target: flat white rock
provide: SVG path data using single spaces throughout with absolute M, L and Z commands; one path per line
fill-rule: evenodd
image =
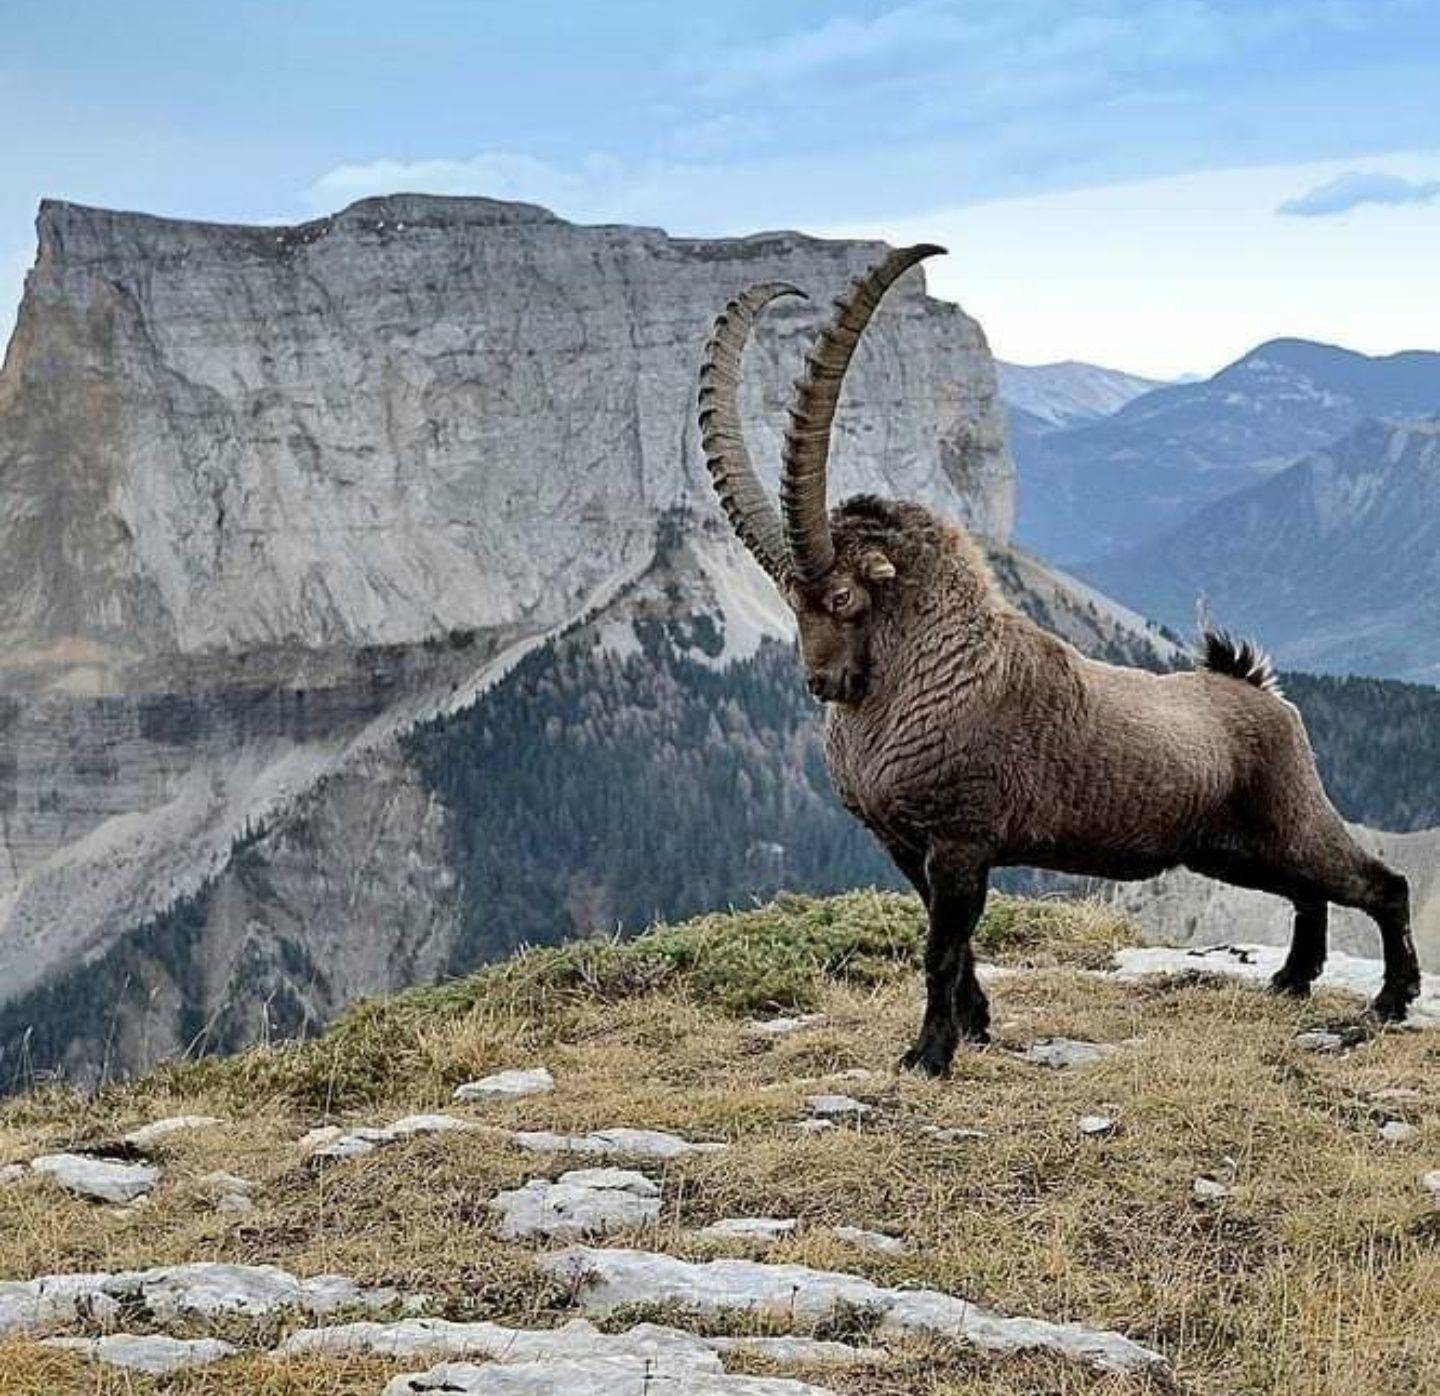
M 579 1318 L 552 1330 L 513 1329 L 485 1321 L 463 1322 L 421 1318 L 384 1323 L 362 1322 L 298 1331 L 285 1340 L 277 1350 L 284 1355 L 311 1353 L 362 1353 L 398 1357 L 484 1357 L 495 1362 L 509 1363 L 596 1356 L 664 1357 L 719 1369 L 708 1341 L 677 1329 L 645 1324 L 617 1334 L 604 1333 L 588 1321 Z
M 183 1115 L 161 1119 L 131 1131 L 124 1136 L 125 1142 L 141 1149 L 146 1149 L 174 1134 L 217 1126 L 225 1122 L 214 1116 Z
M 1419 1181 L 1422 1188 L 1430 1194 L 1433 1201 L 1440 1206 L 1440 1169 L 1435 1169 L 1422 1174 Z
M 500 1217 L 499 1233 L 505 1240 L 538 1237 L 567 1240 L 610 1235 L 622 1231 L 654 1224 L 659 1219 L 661 1204 L 648 1180 L 640 1178 L 645 1190 L 637 1193 L 624 1186 L 593 1186 L 564 1179 L 553 1183 L 543 1179 L 533 1179 L 520 1188 L 499 1193 L 486 1206 Z
M 441 1364 L 427 1372 L 396 1377 L 384 1389 L 384 1396 L 416 1396 L 420 1393 L 469 1393 L 473 1396 L 745 1396 L 834 1396 L 828 1389 L 792 1380 L 727 1375 L 723 1370 L 710 1370 L 664 1358 L 616 1356 L 563 1359 L 510 1365 Z
M 323 1131 L 313 1131 L 300 1142 L 304 1145 L 308 1139 L 313 1141 L 312 1157 L 333 1161 L 338 1161 L 365 1155 L 380 1147 L 405 1141 L 419 1136 L 470 1130 L 475 1127 L 471 1122 L 446 1114 L 421 1114 L 402 1118 L 385 1127 L 362 1127 L 332 1135 L 324 1130 L 325 1138 L 319 1138 Z
M 1062 1038 L 1052 1038 L 1039 1041 L 1016 1054 L 1019 1058 L 1058 1069 L 1078 1067 L 1094 1064 L 1113 1054 L 1116 1049 L 1114 1045 Z
M 0 1185 L 16 1181 L 29 1173 L 28 1165 L 18 1162 L 0 1165 Z
M 221 1195 L 216 1202 L 216 1209 L 221 1212 L 231 1214 L 247 1214 L 255 1211 L 255 1205 L 251 1198 L 245 1193 L 227 1193 Z
M 513 1142 L 523 1149 L 533 1152 L 545 1152 L 614 1155 L 668 1159 L 695 1153 L 717 1153 L 726 1147 L 721 1143 L 697 1143 L 663 1131 L 617 1127 L 579 1135 L 564 1135 L 543 1131 L 520 1131 L 511 1135 Z
M 955 1127 L 928 1124 L 920 1126 L 920 1133 L 939 1142 L 946 1143 L 968 1140 L 979 1140 L 988 1138 L 988 1131 L 971 1127 Z
M 1405 1121 L 1392 1119 L 1385 1122 L 1379 1129 L 1380 1138 L 1388 1143 L 1397 1144 L 1411 1142 L 1419 1133 L 1417 1126 Z
M 253 1181 L 233 1173 L 221 1170 L 208 1173 L 198 1179 L 199 1185 L 209 1191 L 227 1194 L 248 1194 L 254 1191 L 257 1185 Z
M 762 1020 L 753 1020 L 748 1025 L 748 1030 L 751 1034 L 762 1037 L 776 1037 L 788 1035 L 823 1023 L 826 1019 L 825 1014 L 805 1014 L 803 1015 L 784 1015 Z
M 529 1069 L 509 1069 L 457 1086 L 452 1097 L 459 1101 L 469 1102 L 513 1099 L 554 1091 L 555 1081 L 550 1071 L 543 1066 Z
M 76 1194 L 111 1203 L 130 1203 L 148 1194 L 160 1180 L 160 1170 L 151 1164 L 130 1163 L 66 1153 L 36 1157 L 30 1164 L 32 1171 L 46 1175 L 66 1190 Z
M 278 1267 L 201 1262 L 129 1272 L 94 1272 L 48 1275 L 21 1282 L 0 1282 L 0 1335 L 87 1320 L 107 1322 L 119 1315 L 121 1300 L 144 1309 L 153 1319 L 168 1320 L 184 1316 L 208 1317 L 231 1314 L 262 1318 L 285 1310 L 324 1315 L 344 1306 L 380 1310 L 401 1303 L 411 1306 L 423 1300 L 386 1287 L 366 1288 L 340 1275 L 325 1275 L 303 1280 Z
M 902 1254 L 906 1248 L 905 1242 L 901 1238 L 871 1230 L 848 1226 L 831 1227 L 831 1234 L 838 1240 L 861 1249 L 882 1254 Z
M 104 1292 L 103 1283 L 111 1277 L 103 1273 L 77 1273 L 66 1275 L 49 1275 L 26 1281 L 0 1282 L 0 1338 L 12 1334 L 90 1319 L 103 1322 L 113 1319 L 119 1312 L 119 1303 Z
M 714 1239 L 740 1240 L 765 1244 L 773 1244 L 794 1235 L 798 1227 L 798 1221 L 794 1219 L 762 1218 L 729 1218 L 717 1221 L 701 1229 L 698 1233 L 701 1238 Z
M 595 1167 L 567 1171 L 560 1176 L 559 1183 L 595 1189 L 619 1189 L 641 1197 L 659 1197 L 661 1189 L 659 1185 L 645 1175 L 636 1171 L 612 1167 Z
M 164 1335 L 142 1335 L 112 1334 L 96 1338 L 62 1337 L 46 1339 L 43 1345 L 74 1351 L 107 1365 L 154 1375 L 164 1375 L 185 1369 L 209 1365 L 235 1354 L 238 1350 L 232 1344 L 216 1339 L 180 1339 Z
M 827 1118 L 811 1118 L 790 1123 L 789 1127 L 792 1131 L 806 1135 L 821 1134 L 832 1131 L 838 1127 L 835 1120 Z
M 1287 952 L 1285 947 L 1242 944 L 1186 948 L 1162 947 L 1131 947 L 1116 951 L 1113 978 L 1130 981 L 1151 975 L 1196 973 L 1211 974 L 1253 982 L 1265 982 L 1279 969 Z M 1332 951 L 1316 987 L 1343 989 L 1368 998 L 1378 991 L 1384 973 L 1381 960 Z M 1425 1028 L 1440 1026 L 1440 974 L 1422 974 L 1421 996 L 1411 1005 L 1406 1025 Z
M 1192 1196 L 1196 1201 L 1208 1203 L 1222 1200 L 1229 1196 L 1230 1189 L 1223 1183 L 1215 1179 L 1201 1176 L 1192 1180 L 1190 1191 Z
M 873 1107 L 847 1095 L 839 1094 L 817 1094 L 807 1096 L 805 1102 L 807 1110 L 813 1117 L 832 1120 L 849 1119 L 858 1120 L 873 1112 Z
M 1120 1371 L 1161 1365 L 1160 1355 L 1114 1332 L 1036 1319 L 1003 1317 L 959 1297 L 933 1291 L 905 1291 L 886 1288 L 857 1276 L 794 1265 L 772 1265 L 738 1259 L 696 1263 L 648 1252 L 574 1247 L 537 1259 L 541 1270 L 576 1286 L 578 1303 L 589 1311 L 604 1312 L 635 1303 L 673 1303 L 706 1316 L 738 1311 L 766 1312 L 792 1319 L 823 1319 L 840 1307 L 869 1310 L 879 1314 L 881 1337 L 928 1333 L 995 1351 L 1041 1349 Z
M 1105 1115 L 1087 1115 L 1080 1117 L 1077 1123 L 1078 1132 L 1083 1136 L 1092 1137 L 1099 1137 L 1111 1134 L 1116 1130 L 1116 1124 L 1113 1118 Z

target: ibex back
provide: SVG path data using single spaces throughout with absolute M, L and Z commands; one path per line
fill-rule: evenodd
M 975 975 L 971 942 L 993 868 L 1016 865 L 1119 879 L 1144 878 L 1177 866 L 1288 898 L 1296 908 L 1291 950 L 1271 984 L 1278 992 L 1305 995 L 1325 963 L 1328 902 L 1361 908 L 1375 920 L 1383 940 L 1385 979 L 1371 1010 L 1379 1019 L 1401 1020 L 1420 989 L 1405 880 L 1357 845 L 1324 792 L 1298 711 L 1281 696 L 1268 661 L 1258 650 L 1207 630 L 1199 668 L 1167 676 L 1096 662 L 1037 626 L 1002 600 L 979 551 L 961 529 L 918 504 L 861 496 L 827 510 L 828 439 L 846 369 L 872 314 L 892 282 L 937 247 L 895 251 L 853 285 L 808 354 L 785 439 L 780 514 L 764 492 L 746 452 L 736 398 L 741 354 L 755 317 L 769 301 L 796 288 L 773 282 L 746 290 L 718 316 L 701 371 L 700 423 L 708 468 L 728 519 L 795 612 L 809 689 L 826 703 L 826 763 L 840 799 L 880 840 L 928 907 L 927 1008 L 918 1039 L 902 1063 L 936 1075 L 947 1072 L 959 1041 L 987 1039 L 988 1007 Z

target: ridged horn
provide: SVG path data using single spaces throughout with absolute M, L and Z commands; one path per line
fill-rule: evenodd
M 835 312 L 829 324 L 818 334 L 806 360 L 805 374 L 795 384 L 795 396 L 784 444 L 781 499 L 786 547 L 797 577 L 806 581 L 823 575 L 833 563 L 834 550 L 829 528 L 827 501 L 827 469 L 831 429 L 846 372 L 860 338 L 886 291 L 903 273 L 923 259 L 946 251 L 940 246 L 923 244 L 891 252 L 885 259 L 853 282 L 845 295 L 835 301 Z
M 789 283 L 771 282 L 753 286 L 731 301 L 717 317 L 705 349 L 699 380 L 698 415 L 704 458 L 722 507 L 738 537 L 779 587 L 786 587 L 791 571 L 781 520 L 754 470 L 745 442 L 738 404 L 738 392 L 743 351 L 758 314 L 772 300 L 789 294 L 804 298 L 805 293 Z

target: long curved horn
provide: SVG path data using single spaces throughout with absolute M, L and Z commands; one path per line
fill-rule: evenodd
M 738 404 L 738 392 L 742 353 L 759 312 L 773 299 L 790 294 L 804 298 L 805 293 L 789 283 L 773 282 L 753 286 L 728 303 L 716 319 L 704 355 L 700 375 L 698 418 L 705 461 L 721 504 L 735 532 L 778 586 L 785 588 L 792 570 L 780 518 L 756 475 L 744 439 Z
M 807 357 L 804 375 L 797 383 L 784 445 L 781 497 L 785 539 L 796 575 L 803 580 L 815 579 L 829 569 L 835 557 L 827 513 L 827 468 L 831 428 L 845 375 L 859 339 L 886 291 L 904 272 L 923 259 L 946 251 L 937 245 L 923 244 L 895 251 L 853 282 L 845 295 L 835 301 L 835 313 L 829 324 L 819 333 Z

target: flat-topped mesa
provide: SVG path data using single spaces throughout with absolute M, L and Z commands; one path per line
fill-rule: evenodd
M 0 387 L 0 591 L 8 602 L 0 636 L 0 688 L 70 652 L 115 671 L 162 656 L 232 656 L 279 647 L 313 653 L 423 641 L 455 630 L 539 630 L 572 616 L 586 595 L 647 561 L 660 517 L 680 509 L 719 533 L 692 419 L 693 375 L 714 307 L 759 276 L 796 281 L 814 298 L 770 316 L 751 357 L 744 387 L 759 468 L 773 486 L 784 397 L 811 328 L 830 298 L 874 256 L 875 244 L 771 233 L 740 239 L 674 239 L 655 229 L 575 226 L 532 204 L 403 194 L 361 201 L 332 216 L 284 228 L 188 222 L 46 202 L 38 219 L 40 244 Z M 1000 539 L 1009 534 L 1013 490 L 989 352 L 979 328 L 957 307 L 927 297 L 917 271 L 880 318 L 847 387 L 846 429 L 835 450 L 838 489 L 920 497 Z

